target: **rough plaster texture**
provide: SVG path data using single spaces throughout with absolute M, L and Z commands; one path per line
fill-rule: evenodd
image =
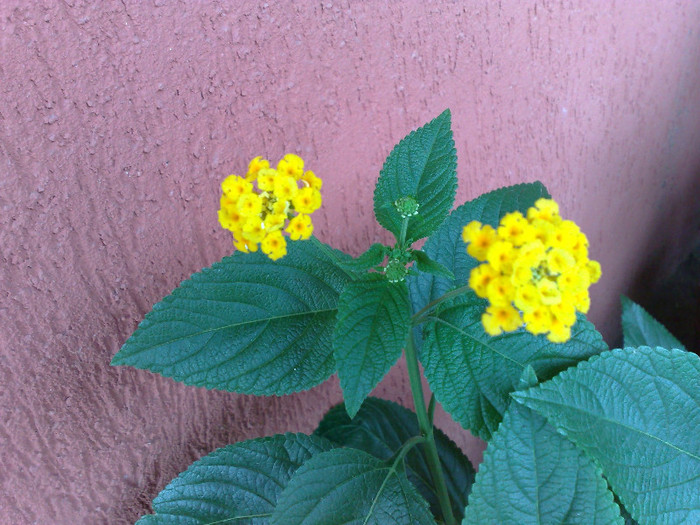
M 356 254 L 384 236 L 373 221 L 371 198 L 375 178 L 391 146 L 411 129 L 451 107 L 459 162 L 459 202 L 501 185 L 540 179 L 590 236 L 592 256 L 603 262 L 604 278 L 594 289 L 591 318 L 611 342 L 618 338 L 618 296 L 653 268 L 663 270 L 682 252 L 683 242 L 697 233 L 700 152 L 700 3 L 696 2 L 491 2 L 377 2 L 318 1 L 297 3 L 136 1 L 106 2 L 2 0 L 0 8 L 0 408 L 0 522 L 11 524 L 128 524 L 147 511 L 151 498 L 192 460 L 230 442 L 287 430 L 308 431 L 341 394 L 335 379 L 305 394 L 267 399 L 190 388 L 143 371 L 109 368 L 108 362 L 147 311 L 186 276 L 231 252 L 230 237 L 215 223 L 219 180 L 260 153 L 275 159 L 289 151 L 298 152 L 325 181 L 325 204 L 316 221 L 320 239 Z M 404 370 L 394 369 L 376 393 L 411 406 Z M 478 462 L 482 446 L 442 415 L 438 421 Z

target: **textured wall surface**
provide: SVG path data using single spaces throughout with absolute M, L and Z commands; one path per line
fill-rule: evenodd
M 264 399 L 187 387 L 144 371 L 110 368 L 108 362 L 147 311 L 185 277 L 232 251 L 230 235 L 217 227 L 219 181 L 259 153 L 275 159 L 290 151 L 299 153 L 324 180 L 324 206 L 317 214 L 317 235 L 324 241 L 355 254 L 385 237 L 373 220 L 371 198 L 375 179 L 392 145 L 410 130 L 451 107 L 459 165 L 458 203 L 501 185 L 540 179 L 561 203 L 563 213 L 580 223 L 592 242 L 591 255 L 603 263 L 604 277 L 593 289 L 592 319 L 612 344 L 618 336 L 618 294 L 671 265 L 697 230 L 700 162 L 700 5 L 697 1 L 561 2 L 378 2 L 319 1 L 280 5 L 274 2 L 107 1 L 103 2 L 2 0 L 0 7 L 0 522 L 16 524 L 125 524 L 147 511 L 151 498 L 192 460 L 230 442 L 286 430 L 311 431 L 322 414 L 341 397 L 336 380 L 301 395 Z M 411 406 L 405 373 L 399 366 L 376 392 Z M 441 415 L 439 422 L 478 461 L 482 445 Z

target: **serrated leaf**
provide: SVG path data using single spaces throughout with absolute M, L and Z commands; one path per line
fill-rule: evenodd
M 521 405 L 515 403 L 510 405 L 501 424 L 486 449 L 462 524 L 550 525 L 622 525 L 624 521 L 599 468 L 573 444 L 555 430 L 543 417 Z
M 427 254 L 420 250 L 414 250 L 412 253 L 416 263 L 417 268 L 419 271 L 435 275 L 454 280 L 454 274 L 450 270 L 440 263 L 431 259 Z
M 388 248 L 380 243 L 373 243 L 369 249 L 356 258 L 349 257 L 340 264 L 345 269 L 355 272 L 363 272 L 382 264 L 386 255 Z
M 599 464 L 613 489 L 633 518 L 641 524 L 695 524 L 700 522 L 700 395 L 700 357 L 688 352 L 658 348 L 641 347 L 614 350 L 582 363 L 536 388 L 514 394 L 515 399 L 540 413 Z
M 333 250 L 315 241 L 290 242 L 288 255 L 274 262 L 261 253 L 245 254 L 239 252 L 195 274 L 154 307 L 112 360 L 112 365 L 127 365 L 156 372 L 187 384 L 257 395 L 280 395 L 308 389 L 327 379 L 335 370 L 332 348 L 332 335 L 340 292 L 350 278 L 327 254 Z
M 347 284 L 341 294 L 338 306 L 337 322 L 333 335 L 334 354 L 343 395 L 348 412 L 351 417 L 355 415 L 366 397 L 385 375 L 400 357 L 410 326 L 410 315 L 408 301 L 408 294 L 405 282 L 391 283 L 383 275 L 369 274 L 365 279 Z
M 153 501 L 153 508 L 157 514 L 145 516 L 138 521 L 138 525 L 163 525 L 167 524 L 190 525 L 206 525 L 214 523 L 229 523 L 237 525 L 268 525 L 278 497 L 297 468 L 316 454 L 330 450 L 334 445 L 321 437 L 287 433 L 264 438 L 249 440 L 221 448 L 195 462 L 168 485 Z
M 413 314 L 429 303 L 455 288 L 467 284 L 470 272 L 479 262 L 467 254 L 465 244 L 462 239 L 462 231 L 464 226 L 473 220 L 496 226 L 505 214 L 514 211 L 526 212 L 527 208 L 532 207 L 537 199 L 550 196 L 542 183 L 520 184 L 499 189 L 485 194 L 456 208 L 435 232 L 428 238 L 422 250 L 433 260 L 442 265 L 454 274 L 454 278 L 450 279 L 440 275 L 422 274 L 409 276 L 408 282 Z
M 375 188 L 374 197 L 374 210 L 377 221 L 399 239 L 403 220 L 395 205 L 396 201 L 404 197 L 411 197 L 419 204 L 418 213 L 409 218 L 406 238 L 411 242 L 430 235 L 443 221 L 452 207 L 457 188 L 456 167 L 456 152 L 452 136 L 450 112 L 447 110 L 424 126 L 412 132 L 397 144 L 386 159 Z
M 483 439 L 488 440 L 496 429 L 509 403 L 509 394 L 519 387 L 519 381 L 527 365 L 531 365 L 540 380 L 546 380 L 563 370 L 608 348 L 594 327 L 581 314 L 572 329 L 572 338 L 564 344 L 551 343 L 543 336 L 535 336 L 523 329 L 493 337 L 486 334 L 481 323 L 481 316 L 485 307 L 484 300 L 469 292 L 445 303 L 430 318 L 424 327 L 425 340 L 419 356 L 428 382 L 437 399 L 458 423 Z
M 649 314 L 643 307 L 624 296 L 621 296 L 622 310 L 622 327 L 625 347 L 648 346 L 652 347 L 659 346 L 665 348 L 677 348 L 683 350 L 687 350 L 663 325 Z
M 341 446 L 360 449 L 382 460 L 388 460 L 411 438 L 420 434 L 417 416 L 409 410 L 395 403 L 381 399 L 368 397 L 352 421 L 347 414 L 343 404 L 334 406 L 324 417 L 315 433 Z M 474 479 L 474 470 L 469 460 L 455 444 L 442 432 L 437 427 L 434 431 L 435 441 L 455 517 L 461 519 Z M 408 478 L 430 505 L 432 513 L 438 518 L 442 517 L 437 494 L 434 488 L 423 445 L 418 444 L 406 456 L 406 473 Z
M 272 525 L 436 525 L 427 504 L 407 479 L 399 466 L 390 465 L 362 451 L 349 448 L 342 448 L 319 454 L 299 468 L 279 497 L 277 506 L 271 520 Z

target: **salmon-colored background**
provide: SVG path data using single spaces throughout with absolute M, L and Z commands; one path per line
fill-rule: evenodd
M 193 460 L 227 443 L 287 430 L 310 432 L 325 411 L 341 399 L 336 379 L 302 395 L 264 399 L 187 387 L 141 370 L 109 368 L 108 362 L 150 308 L 188 275 L 232 252 L 230 235 L 217 226 L 219 181 L 259 153 L 273 159 L 296 151 L 324 181 L 324 207 L 316 215 L 318 237 L 355 255 L 377 240 L 387 240 L 373 220 L 371 193 L 382 162 L 396 140 L 450 107 L 459 162 L 458 203 L 503 185 L 539 179 L 590 236 L 592 257 L 601 261 L 605 276 L 593 289 L 592 318 L 612 345 L 620 337 L 618 297 L 671 268 L 697 231 L 700 160 L 700 4 L 696 1 L 532 2 L 354 2 L 329 0 L 297 3 L 156 1 L 38 2 L 3 0 L 0 4 L 0 446 L 0 522 L 11 524 L 129 524 L 148 511 L 150 499 Z M 404 370 L 399 366 L 376 393 L 411 406 Z M 479 462 L 482 445 L 441 415 L 438 422 Z

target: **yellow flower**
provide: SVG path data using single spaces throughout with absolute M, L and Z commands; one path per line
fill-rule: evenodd
M 509 278 L 501 276 L 491 280 L 488 285 L 486 291 L 488 300 L 492 305 L 499 306 L 503 306 L 510 305 L 514 299 L 516 290 Z
M 312 188 L 320 191 L 322 187 L 322 180 L 315 175 L 313 171 L 306 171 L 303 175 L 301 179 L 303 181 Z
M 485 261 L 489 249 L 498 239 L 495 229 L 489 225 L 483 225 L 477 221 L 472 221 L 464 227 L 462 237 L 465 243 L 468 243 L 467 249 L 467 253 L 479 261 Z
M 490 265 L 482 264 L 471 270 L 469 281 L 469 285 L 479 297 L 486 298 L 487 296 L 487 289 L 490 282 L 499 275 Z
M 565 342 L 570 339 L 571 335 L 571 326 L 563 323 L 556 316 L 552 316 L 552 320 L 549 328 L 550 330 L 546 338 L 552 342 L 559 343 Z
M 489 249 L 487 253 L 487 261 L 496 271 L 505 274 L 511 274 L 513 263 L 517 254 L 512 243 L 505 241 L 497 241 Z
M 246 217 L 259 216 L 262 210 L 263 205 L 262 200 L 258 194 L 252 193 L 247 193 L 240 196 L 237 203 L 237 208 L 241 215 Z
M 599 262 L 595 261 L 591 261 L 589 260 L 586 267 L 588 271 L 590 278 L 590 283 L 593 284 L 597 282 L 600 278 L 602 273 L 601 270 L 601 266 Z
M 275 180 L 277 175 L 277 171 L 273 169 L 269 168 L 263 168 L 258 171 L 257 176 L 257 184 L 259 189 L 266 192 L 272 192 L 274 189 Z
M 272 205 L 271 213 L 276 214 L 280 214 L 286 217 L 289 213 L 290 206 L 288 201 L 284 200 L 276 200 Z
M 263 223 L 260 221 L 259 217 L 253 216 L 254 217 L 249 217 L 243 225 L 242 230 L 242 237 L 246 240 L 253 243 L 257 243 L 261 241 L 264 237 L 266 232 L 265 231 Z
M 292 200 L 298 191 L 297 181 L 292 177 L 287 175 L 279 174 L 275 179 L 273 192 L 276 197 L 281 200 L 288 201 Z
M 550 199 L 540 198 L 535 203 L 535 205 L 527 210 L 527 217 L 529 221 L 541 220 L 552 223 L 556 223 L 560 221 L 558 204 L 554 201 Z
M 244 179 L 236 175 L 229 175 L 222 183 L 222 190 L 224 195 L 233 201 L 237 201 L 241 195 L 248 193 L 252 190 L 252 184 Z
M 552 316 L 549 308 L 545 306 L 539 306 L 530 311 L 523 313 L 523 320 L 528 331 L 536 335 L 544 334 L 548 332 L 550 328 Z
M 561 248 L 551 248 L 547 254 L 547 263 L 549 268 L 553 273 L 561 274 L 572 268 L 576 263 L 575 259 L 571 253 Z
M 304 163 L 302 159 L 296 155 L 292 154 L 286 154 L 279 162 L 277 166 L 277 172 L 290 176 L 297 180 L 301 178 L 303 174 Z
M 542 303 L 536 286 L 530 282 L 516 288 L 515 295 L 514 304 L 521 312 L 531 312 L 540 307 Z
M 502 306 L 496 306 L 492 305 L 487 307 L 486 311 L 482 316 L 482 323 L 486 332 L 490 335 L 498 335 L 504 332 L 508 332 L 516 330 L 522 324 L 522 320 L 518 311 L 510 305 Z
M 321 206 L 321 195 L 319 191 L 309 187 L 305 187 L 298 191 L 292 200 L 293 204 L 297 212 L 304 214 L 311 214 Z
M 309 239 L 313 231 L 313 225 L 311 219 L 308 215 L 299 214 L 290 221 L 286 230 L 289 234 L 292 240 L 304 240 Z
M 286 245 L 286 241 L 281 231 L 277 230 L 266 235 L 261 243 L 261 249 L 271 260 L 276 260 L 287 254 Z
M 517 247 L 527 243 L 534 239 L 534 230 L 532 227 L 520 212 L 513 212 L 505 215 L 501 220 L 500 225 L 497 231 L 500 238 L 511 242 L 513 246 Z
M 249 164 L 247 173 L 246 180 L 251 181 L 256 179 L 260 170 L 269 168 L 269 161 L 259 156 L 251 160 Z
M 561 293 L 555 282 L 547 278 L 543 278 L 538 281 L 536 285 L 540 300 L 542 304 L 550 306 L 561 302 Z
M 545 334 L 551 342 L 563 342 L 571 338 L 571 328 L 576 322 L 576 311 L 587 313 L 590 306 L 589 286 L 600 278 L 600 264 L 588 259 L 588 240 L 575 223 L 561 218 L 558 205 L 550 199 L 540 199 L 524 215 L 518 212 L 505 214 L 496 229 L 473 220 L 463 228 L 462 237 L 467 245 L 467 253 L 483 263 L 471 270 L 469 284 L 477 296 L 489 299 L 489 305 L 482 317 L 482 322 L 487 333 L 495 335 L 522 327 L 536 335 Z
M 263 222 L 265 231 L 270 232 L 276 230 L 282 229 L 287 218 L 285 214 L 268 214 Z

